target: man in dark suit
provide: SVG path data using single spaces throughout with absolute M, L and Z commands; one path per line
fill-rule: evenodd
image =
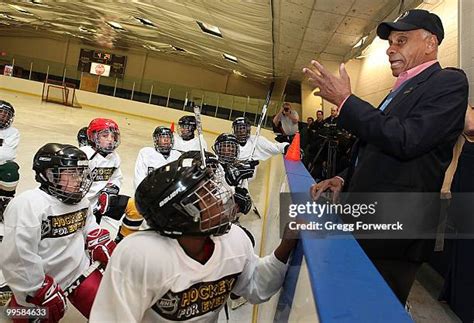
M 343 188 L 349 192 L 440 192 L 444 175 L 452 157 L 453 146 L 463 127 L 468 95 L 468 82 L 464 73 L 460 70 L 450 68 L 442 69 L 437 61 L 438 46 L 444 38 L 444 31 L 440 17 L 425 10 L 410 10 L 401 15 L 395 22 L 383 22 L 378 26 L 377 33 L 380 38 L 388 40 L 389 46 L 387 52 L 393 76 L 397 77 L 394 87 L 377 109 L 351 93 L 350 80 L 343 64 L 339 68 L 340 77 L 333 76 L 319 62 L 311 61 L 313 69 L 303 69 L 312 86 L 320 88 L 315 94 L 334 104 L 338 109 L 338 125 L 350 131 L 360 139 L 354 146 L 351 167 L 342 174 L 314 185 L 311 189 L 312 196 L 317 199 L 322 192 L 328 190 L 337 195 Z M 405 303 L 419 267 L 428 257 L 433 247 L 433 240 L 412 239 L 386 240 L 366 240 L 358 240 L 362 247 L 401 302 Z M 433 222 L 440 213 L 427 209 L 415 214 L 410 214 L 413 223 Z
M 332 107 L 331 109 L 330 116 L 328 118 L 324 119 L 324 124 L 327 124 L 336 125 L 337 123 L 338 108 L 336 107 Z

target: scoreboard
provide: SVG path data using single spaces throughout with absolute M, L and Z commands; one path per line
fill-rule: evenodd
M 85 72 L 102 76 L 107 76 L 114 77 L 122 79 L 124 76 L 127 58 L 126 56 L 118 55 L 98 50 L 85 49 L 81 49 L 79 59 L 77 70 L 83 72 Z

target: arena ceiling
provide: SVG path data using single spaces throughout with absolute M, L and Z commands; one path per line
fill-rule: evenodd
M 291 0 L 227 1 L 205 0 L 182 1 L 50 1 L 31 0 L 27 1 L 2 1 L 0 5 L 0 35 L 13 36 L 28 33 L 54 37 L 72 37 L 80 39 L 85 43 L 99 48 L 141 51 L 175 60 L 229 72 L 240 73 L 247 77 L 262 81 L 280 77 L 295 81 L 302 80 L 301 68 L 312 59 L 341 62 L 358 55 L 374 39 L 374 30 L 380 21 L 397 17 L 401 11 L 416 7 L 423 0 Z M 203 27 L 219 27 L 210 33 L 203 32 Z

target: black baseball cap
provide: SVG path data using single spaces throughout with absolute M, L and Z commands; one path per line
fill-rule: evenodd
M 419 29 L 423 29 L 429 31 L 436 36 L 440 45 L 444 37 L 444 30 L 441 19 L 437 15 L 425 10 L 418 9 L 414 9 L 405 12 L 393 22 L 382 22 L 377 29 L 377 35 L 382 39 L 387 40 L 392 30 L 401 31 L 407 31 Z

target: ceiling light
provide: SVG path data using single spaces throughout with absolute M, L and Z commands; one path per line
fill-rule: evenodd
M 20 6 L 11 4 L 9 6 L 18 11 L 22 13 L 32 15 L 32 13 L 31 13 L 26 9 Z
M 203 22 L 199 21 L 196 21 L 199 26 L 204 33 L 206 33 L 222 38 L 222 35 L 218 27 L 213 25 L 207 24 Z
M 10 20 L 18 20 L 14 18 L 5 13 L 0 13 L 0 17 L 3 18 Z
M 225 59 L 230 61 L 234 63 L 238 63 L 238 61 L 237 57 L 234 56 L 229 54 L 224 53 L 223 56 Z
M 146 49 L 154 51 L 159 51 L 161 50 L 155 47 L 155 46 L 147 44 L 145 44 L 142 46 Z
M 170 46 L 176 51 L 182 52 L 186 52 L 186 50 L 179 47 L 174 46 Z
M 239 76 L 244 77 L 245 77 L 246 79 L 247 75 L 241 72 L 236 70 L 232 70 L 233 73 Z
M 154 23 L 149 20 L 145 18 L 134 16 L 135 19 L 140 22 L 144 25 L 152 27 L 156 27 Z
M 81 31 L 82 33 L 91 34 L 95 34 L 96 32 L 97 31 L 93 29 L 89 29 L 83 26 L 79 26 L 78 28 L 80 32 Z
M 365 36 L 361 38 L 353 47 L 353 48 L 357 48 L 363 45 L 368 37 L 369 36 Z
M 119 30 L 125 30 L 120 23 L 112 21 L 107 21 L 107 24 L 111 26 L 113 28 Z

